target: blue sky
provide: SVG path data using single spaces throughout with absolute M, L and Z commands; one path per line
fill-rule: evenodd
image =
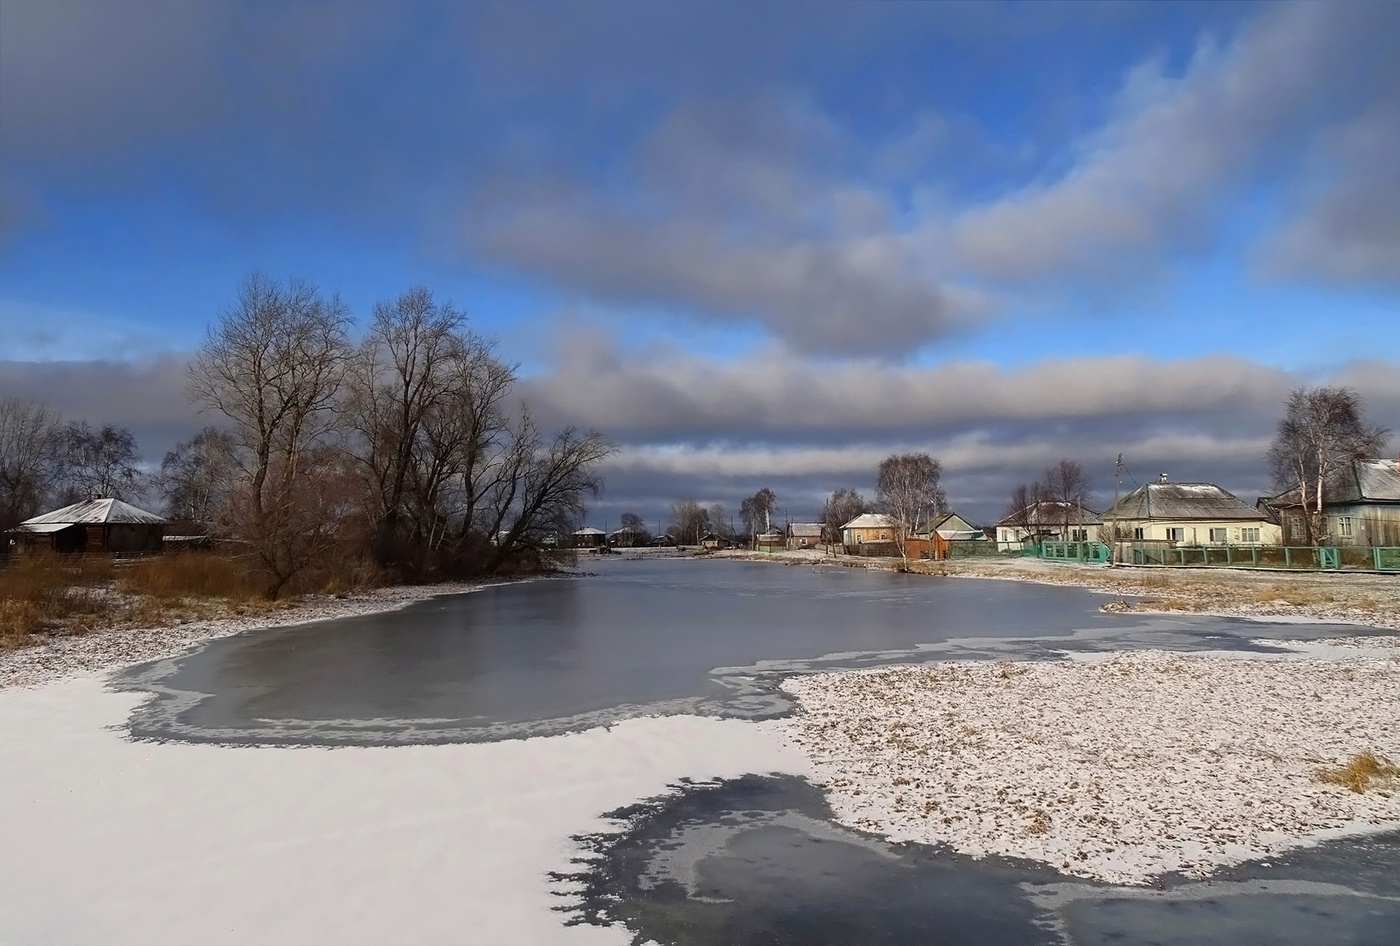
M 1067 455 L 1091 467 L 1102 495 L 1116 453 L 1252 495 L 1268 488 L 1261 452 L 1287 388 L 1304 382 L 1356 385 L 1379 423 L 1400 428 L 1400 160 L 1400 7 L 1394 4 L 354 3 L 0 2 L 0 392 L 45 397 L 70 414 L 132 425 L 153 461 L 197 421 L 179 395 L 179 366 L 247 273 L 303 278 L 342 295 L 356 315 L 418 283 L 459 304 L 523 371 L 521 390 L 550 422 L 594 424 L 621 444 L 600 517 L 634 507 L 650 517 L 679 496 L 729 504 L 771 484 L 801 513 L 838 485 L 869 489 L 878 459 L 892 449 L 925 448 L 944 460 L 949 496 L 975 518 L 995 518 L 1012 483 Z

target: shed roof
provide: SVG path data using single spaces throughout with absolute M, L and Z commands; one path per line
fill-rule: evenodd
M 1256 521 L 1264 518 L 1260 511 L 1222 488 L 1210 483 L 1149 483 L 1137 488 L 1103 514 L 1103 520 L 1225 520 Z
M 892 528 L 894 523 L 890 516 L 880 513 L 864 513 L 854 518 L 842 526 L 843 529 L 862 528 Z
M 789 524 L 788 529 L 789 535 L 793 537 L 811 537 L 820 538 L 822 531 L 822 525 L 818 523 L 794 522 Z
M 117 499 L 108 498 L 89 500 L 69 505 L 48 513 L 28 519 L 20 527 L 33 532 L 56 531 L 51 529 L 36 529 L 35 526 L 86 524 L 163 524 L 167 521 L 160 516 Z

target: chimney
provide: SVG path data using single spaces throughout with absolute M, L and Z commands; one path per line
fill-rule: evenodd
M 1158 483 L 1164 484 L 1168 482 L 1168 475 L 1165 471 L 1159 474 L 1159 478 Z

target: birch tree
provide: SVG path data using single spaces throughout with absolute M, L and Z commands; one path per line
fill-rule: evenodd
M 907 540 L 913 533 L 920 519 L 934 516 L 944 511 L 947 498 L 939 485 L 941 464 L 925 452 L 888 456 L 878 468 L 876 500 L 881 509 L 892 521 L 896 544 L 907 568 Z
M 1297 490 L 1308 545 L 1319 545 L 1328 537 L 1323 512 L 1327 492 L 1349 468 L 1352 460 L 1381 455 L 1390 431 L 1366 421 L 1361 397 L 1351 388 L 1322 386 L 1317 388 L 1300 387 L 1290 392 L 1267 458 L 1277 487 L 1281 493 Z

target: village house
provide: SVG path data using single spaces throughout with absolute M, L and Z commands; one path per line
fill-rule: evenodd
M 1170 483 L 1164 473 L 1159 481 L 1141 486 L 1120 500 L 1101 516 L 1103 523 L 1117 541 L 1157 542 L 1175 546 L 1239 545 L 1277 545 L 1280 541 L 1280 529 L 1262 511 L 1216 485 L 1208 483 Z
M 607 535 L 603 530 L 591 527 L 583 527 L 572 534 L 573 548 L 594 548 L 603 547 L 606 543 Z
M 713 532 L 705 532 L 700 539 L 700 548 L 708 550 L 717 550 L 732 548 L 732 542 L 726 537 Z
M 754 550 L 769 552 L 780 551 L 786 546 L 786 540 L 783 533 L 771 528 L 766 531 L 754 537 Z
M 893 550 L 896 531 L 894 522 L 889 516 L 879 513 L 864 513 L 854 518 L 841 527 L 842 543 L 848 553 L 855 553 L 872 550 L 865 548 L 871 546 L 887 546 L 890 550 L 889 554 L 896 554 Z
M 1400 458 L 1394 459 L 1359 459 L 1352 462 L 1340 478 L 1323 490 L 1323 543 L 1338 546 L 1400 546 Z M 1263 506 L 1278 512 L 1285 544 L 1300 545 L 1307 543 L 1308 534 L 1300 499 L 1301 491 L 1296 488 L 1262 501 Z
M 906 543 L 906 554 L 911 558 L 944 559 L 948 557 L 950 542 L 984 541 L 985 537 L 982 529 L 970 523 L 955 512 L 947 512 L 938 515 L 920 525 Z
M 27 520 L 11 533 L 17 543 L 26 547 L 42 546 L 60 552 L 136 553 L 161 551 L 166 519 L 118 499 L 106 498 L 83 501 Z
M 786 538 L 786 547 L 790 550 L 821 547 L 823 534 L 822 523 L 798 522 L 788 523 Z
M 1102 523 L 1099 514 L 1081 504 L 1042 499 L 1008 516 L 997 523 L 995 537 L 999 551 L 1014 551 L 1022 549 L 1025 545 L 1047 540 L 1077 542 L 1097 541 Z

